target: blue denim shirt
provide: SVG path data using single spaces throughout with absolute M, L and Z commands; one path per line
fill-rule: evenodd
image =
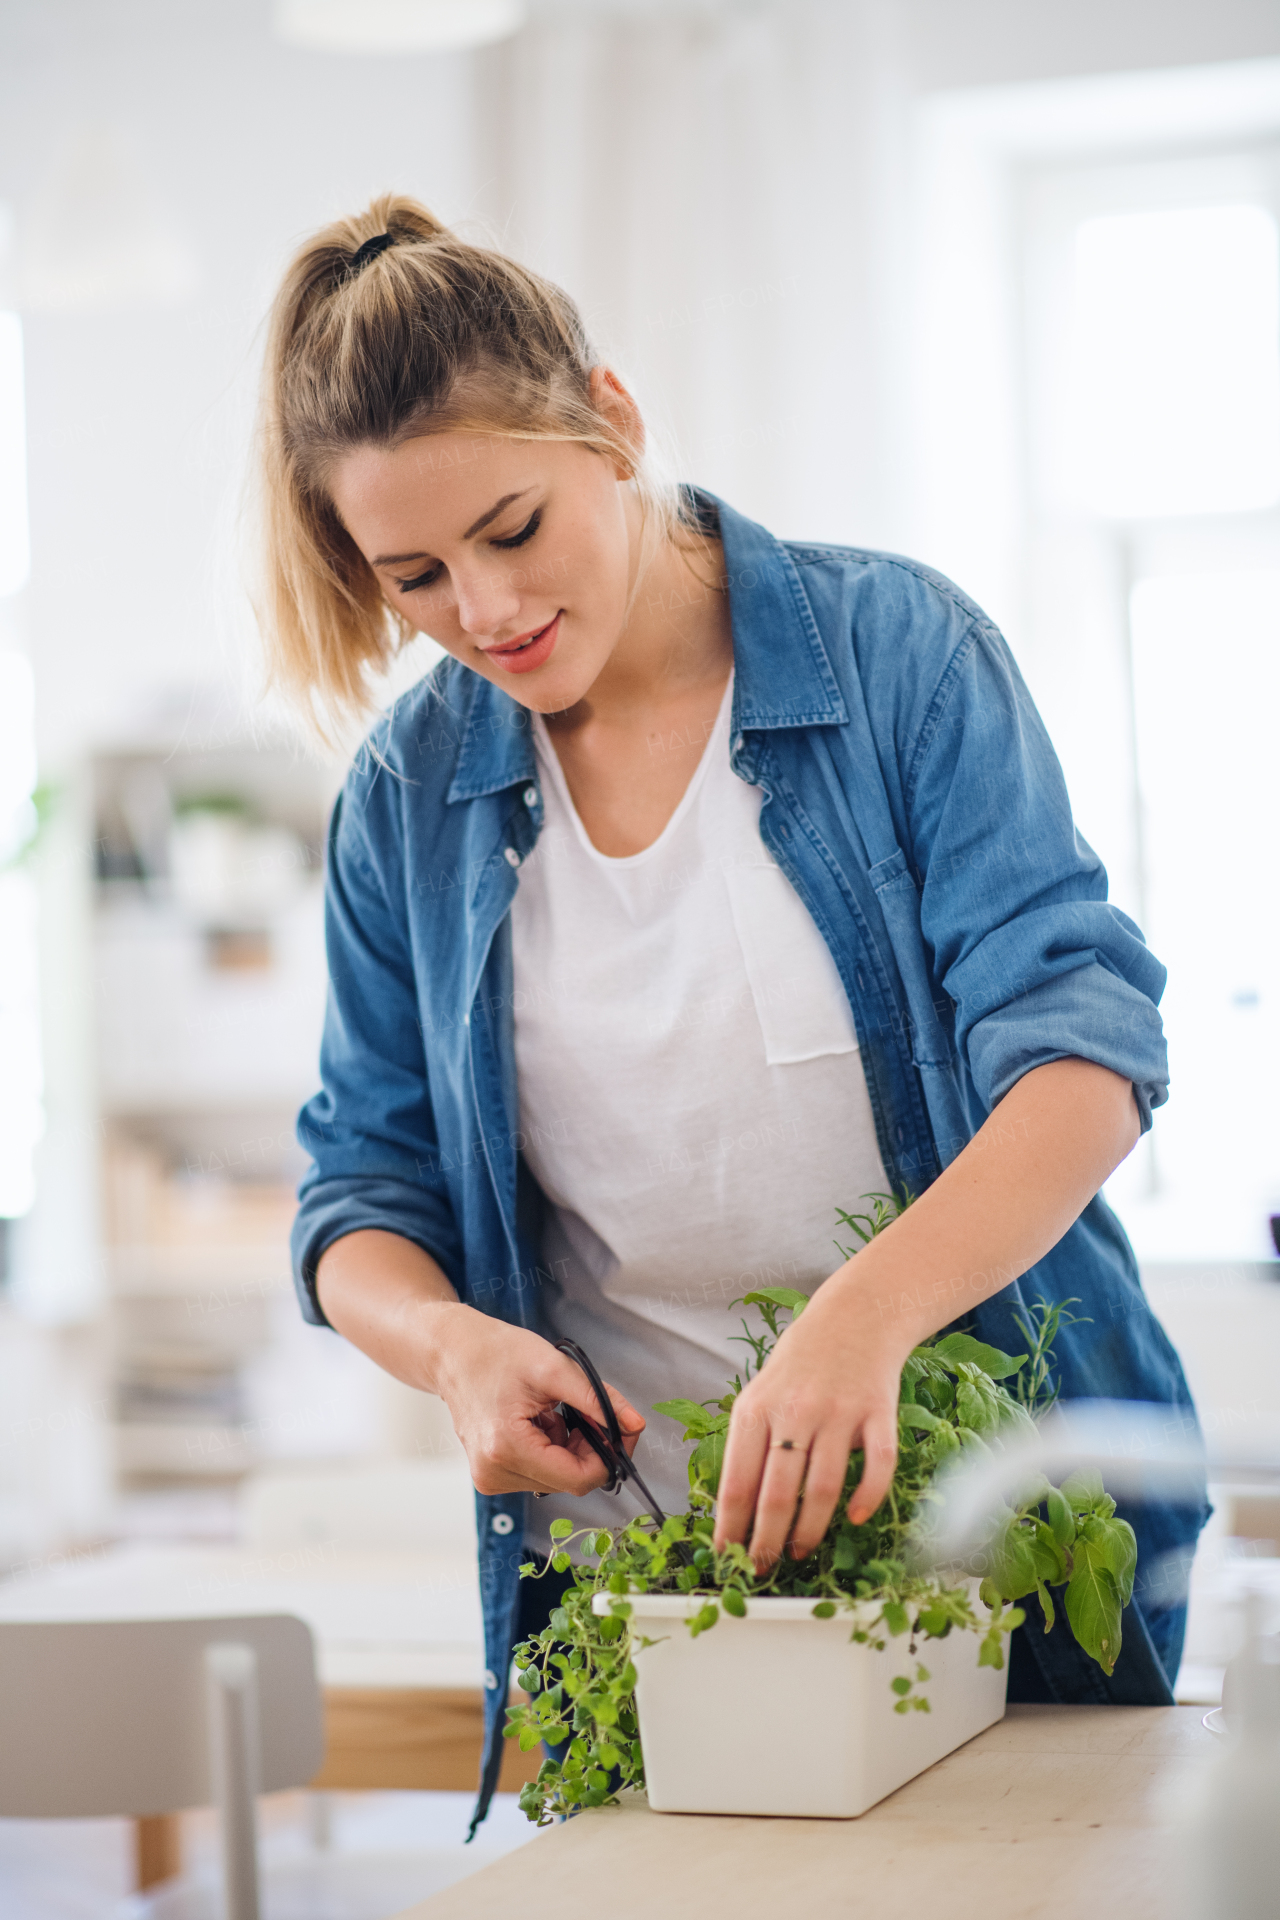
M 759 832 L 824 934 L 853 1009 L 883 1163 L 894 1183 L 922 1192 L 1028 1070 L 1066 1055 L 1097 1061 L 1132 1081 L 1144 1129 L 1167 1096 L 1166 1054 L 1157 1006 L 1166 975 L 1133 922 L 1108 902 L 1105 869 L 1074 827 L 1060 765 L 1006 643 L 981 611 L 942 576 L 896 555 L 780 541 L 712 496 L 696 494 L 701 513 L 720 518 L 736 659 L 730 748 L 733 772 L 763 790 Z M 418 1243 L 438 1261 L 466 1303 L 528 1326 L 539 1276 L 539 1195 L 521 1159 L 512 1014 L 511 904 L 544 816 L 527 711 L 501 689 L 446 659 L 381 722 L 356 760 L 331 819 L 326 931 L 331 985 L 321 1056 L 323 1088 L 301 1112 L 298 1135 L 315 1162 L 302 1184 L 293 1251 L 304 1314 L 322 1324 L 313 1270 L 328 1243 L 359 1228 L 385 1228 Z M 1165 1402 L 1178 1421 L 1194 1420 L 1180 1364 L 1143 1297 L 1132 1252 L 1115 1217 L 1098 1197 L 1046 1258 L 968 1316 L 981 1337 L 1022 1352 L 1012 1317 L 1038 1296 L 1082 1302 L 1056 1344 L 1063 1393 Z M 1139 1605 L 1125 1619 L 1137 1698 L 1169 1698 L 1159 1666 L 1176 1667 L 1184 1611 L 1168 1557 L 1189 1557 L 1205 1509 L 1147 1506 L 1132 1515 L 1140 1543 Z M 490 1792 L 518 1607 L 524 1495 L 476 1496 L 487 1663 Z M 1127 1698 L 1065 1652 L 1045 1679 L 1049 1698 Z M 949 1320 L 946 1282 L 935 1289 L 939 1323 Z

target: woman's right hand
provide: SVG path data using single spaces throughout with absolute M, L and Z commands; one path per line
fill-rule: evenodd
M 435 1390 L 444 1399 L 469 1461 L 474 1486 L 484 1495 L 517 1491 L 586 1493 L 607 1484 L 609 1475 L 581 1432 L 569 1430 L 554 1405 L 564 1401 L 599 1422 L 594 1391 L 575 1362 L 538 1334 L 511 1325 L 462 1304 L 443 1304 L 430 1316 L 435 1348 Z M 646 1423 L 619 1392 L 605 1382 L 630 1455 Z
M 386 1370 L 412 1387 L 437 1393 L 446 1403 L 479 1492 L 492 1495 L 515 1491 L 586 1493 L 607 1484 L 608 1473 L 581 1433 L 568 1430 L 554 1407 L 564 1401 L 598 1421 L 594 1392 L 579 1366 L 544 1338 L 463 1304 L 437 1263 L 414 1243 L 382 1231 L 364 1228 L 329 1245 L 317 1265 L 317 1295 L 329 1324 Z M 629 1455 L 645 1426 L 644 1418 L 606 1382 Z

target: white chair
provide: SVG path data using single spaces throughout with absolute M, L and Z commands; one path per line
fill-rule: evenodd
M 304 1622 L 287 1615 L 137 1621 L 0 1622 L 0 1816 L 19 1818 L 139 1817 L 213 1804 L 220 1810 L 225 1920 L 260 1920 L 256 1795 L 304 1785 L 318 1772 L 324 1756 L 324 1732 L 312 1637 Z

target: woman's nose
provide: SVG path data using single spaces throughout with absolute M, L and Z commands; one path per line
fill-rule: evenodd
M 520 595 L 511 583 L 508 570 L 503 568 L 473 570 L 454 577 L 458 624 L 464 632 L 479 637 L 487 637 L 513 625 L 519 613 Z

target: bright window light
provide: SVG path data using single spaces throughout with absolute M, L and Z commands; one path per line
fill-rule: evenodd
M 29 555 L 22 330 L 18 314 L 0 311 L 0 597 L 17 592 L 26 582 L 29 570 Z
M 1275 219 L 1260 207 L 1242 205 L 1105 216 L 1082 222 L 1076 240 L 1074 335 L 1074 421 L 1076 482 L 1083 501 L 1099 512 L 1119 518 L 1221 513 L 1268 507 L 1280 500 L 1280 247 Z
M 35 826 L 31 796 L 36 776 L 33 683 L 29 661 L 14 649 L 0 648 L 0 1089 L 0 1216 L 13 1217 L 26 1213 L 34 1198 L 34 1151 L 43 1129 L 35 883 L 19 857 Z
M 1145 1208 L 1119 1195 L 1122 1214 L 1147 1259 L 1267 1258 L 1267 1215 L 1280 1209 L 1280 1178 L 1273 1091 L 1280 1075 L 1280 907 L 1267 825 L 1275 813 L 1275 717 L 1280 708 L 1280 570 L 1152 577 L 1136 584 L 1131 601 L 1139 778 L 1144 822 L 1148 938 L 1170 974 L 1162 1006 L 1170 1052 L 1171 1098 L 1155 1117 L 1154 1142 L 1160 1190 Z

